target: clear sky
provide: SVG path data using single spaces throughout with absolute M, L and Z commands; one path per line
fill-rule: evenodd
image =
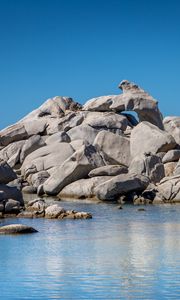
M 160 109 L 164 115 L 180 115 L 180 0 L 174 0 L 85 0 L 0 0 L 0 129 L 15 122 L 41 104 L 48 98 L 58 95 L 73 97 L 77 101 L 83 103 L 88 99 L 96 96 L 119 93 L 117 86 L 122 79 L 133 81 L 152 94 L 159 102 Z

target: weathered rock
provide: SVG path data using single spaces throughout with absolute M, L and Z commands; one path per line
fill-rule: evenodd
M 79 140 L 75 140 L 70 143 L 73 148 L 75 151 L 79 149 L 83 146 L 89 144 L 87 142 L 82 139 L 77 139 Z
M 59 198 L 69 198 L 84 199 L 95 198 L 95 195 L 94 188 L 101 183 L 102 183 L 110 179 L 112 177 L 108 176 L 100 176 L 98 177 L 89 178 L 85 179 L 81 179 L 71 183 L 63 188 L 59 194 L 58 195 Z
M 37 188 L 33 186 L 29 185 L 31 186 L 26 186 L 22 188 L 22 190 L 23 194 L 35 194 L 37 192 Z
M 37 189 L 39 185 L 43 184 L 50 176 L 50 174 L 46 171 L 41 171 L 35 174 L 32 174 L 31 179 L 30 178 L 31 183 L 33 186 L 34 187 Z
M 160 182 L 161 179 L 164 178 L 165 174 L 164 169 L 164 165 L 163 165 L 161 160 L 158 156 L 154 155 L 147 154 L 143 155 L 142 154 L 140 155 L 135 157 L 132 161 L 129 167 L 129 173 L 135 174 L 139 174 L 144 175 L 148 177 L 152 183 L 155 183 Z
M 176 149 L 172 150 L 169 150 L 164 156 L 162 160 L 163 163 L 178 161 L 180 158 L 180 150 Z
M 22 211 L 15 217 L 20 218 L 33 218 L 34 216 L 33 212 L 29 211 Z
M 70 138 L 66 132 L 65 131 L 61 131 L 59 132 L 58 132 L 50 136 L 46 139 L 46 143 L 47 145 L 51 145 L 53 143 L 59 143 L 64 142 L 68 143 L 70 142 Z
M 85 212 L 79 212 L 72 210 L 68 211 L 64 211 L 66 212 L 60 214 L 58 217 L 58 219 L 91 219 L 92 217 L 93 216 L 89 213 Z
M 115 95 L 111 95 L 107 96 L 103 96 L 95 98 L 93 98 L 87 101 L 83 107 L 83 110 L 90 111 L 106 111 L 104 112 L 109 111 L 109 108 L 112 103 L 112 100 L 117 96 Z
M 47 123 L 46 119 L 41 119 L 43 118 L 38 119 L 30 118 L 27 116 L 24 121 L 20 121 L 19 124 L 24 124 L 25 129 L 28 135 L 28 137 L 35 135 L 37 135 L 41 134 L 41 135 L 45 132 L 46 126 L 46 121 Z
M 77 126 L 73 128 L 68 131 L 68 134 L 71 140 L 72 141 L 79 140 L 80 138 L 89 143 L 89 144 L 93 144 L 94 140 L 96 137 L 99 131 L 93 128 L 88 125 L 84 124 Z
M 42 199 L 34 199 L 36 200 L 32 200 L 27 203 L 26 210 L 29 211 L 44 211 L 46 207 L 45 201 Z
M 47 121 L 47 126 L 46 131 L 48 135 L 51 135 L 59 132 L 60 131 L 65 131 L 65 132 L 76 126 L 80 125 L 83 121 L 84 118 L 81 112 L 68 112 L 66 115 L 60 118 L 52 118 Z
M 180 175 L 175 175 L 177 176 L 167 177 L 161 180 L 160 185 L 159 183 L 157 187 L 158 191 L 158 197 L 165 202 L 180 202 Z
M 0 234 L 16 234 L 33 233 L 38 232 L 37 230 L 29 226 L 21 224 L 10 224 L 12 225 L 8 225 L 2 226 L 0 228 Z
M 89 172 L 93 169 L 104 165 L 104 162 L 99 152 L 91 145 L 87 146 L 83 146 L 78 150 L 59 167 L 57 167 L 52 175 L 47 179 L 43 185 L 43 189 L 46 194 L 51 195 L 55 195 L 59 193 L 65 186 L 79 179 L 81 179 L 87 177 Z
M 14 142 L 3 148 L 0 152 L 0 158 L 8 162 L 9 165 L 13 168 L 16 164 L 20 162 L 20 155 L 22 148 L 25 143 L 24 139 L 23 141 L 20 141 Z
M 113 133 L 125 131 L 127 127 L 128 123 L 128 121 L 125 115 L 120 115 L 113 112 L 89 112 L 86 117 L 83 123 L 84 124 L 86 124 L 98 130 L 107 130 L 113 132 Z
M 121 174 L 123 175 L 118 175 L 111 179 L 97 186 L 94 190 L 96 197 L 101 200 L 115 200 L 121 195 L 127 194 L 127 193 L 135 191 L 138 192 L 145 190 L 149 183 L 149 179 L 146 177 L 141 175 L 125 174 Z
M 6 146 L 11 143 L 17 141 L 18 141 L 29 138 L 28 137 L 28 134 L 26 130 L 25 129 L 24 125 L 21 123 L 17 123 L 15 124 L 10 126 L 0 131 L 0 146 Z
M 171 135 L 166 132 L 161 130 L 156 126 L 147 122 L 141 122 L 135 127 L 134 128 L 131 133 L 130 145 L 131 151 L 131 155 L 133 158 L 139 155 L 146 153 L 150 153 L 155 154 L 159 152 L 166 152 L 176 147 L 176 143 L 174 139 Z
M 98 150 L 103 151 L 105 160 L 111 164 L 120 164 L 125 166 L 129 166 L 130 162 L 130 143 L 128 139 L 122 136 L 116 135 L 110 132 L 104 130 L 99 132 L 94 141 L 94 145 Z
M 180 175 L 180 160 L 179 160 L 174 170 L 174 175 Z
M 174 138 L 177 144 L 180 145 L 180 117 L 175 116 L 171 116 L 169 117 L 165 117 L 163 121 L 165 130 L 171 134 Z
M 18 213 L 20 210 L 20 202 L 16 200 L 10 199 L 8 199 L 5 204 L 5 211 L 3 212 L 8 213 Z
M 116 112 L 129 111 L 135 111 L 138 115 L 140 121 L 147 121 L 155 125 L 161 129 L 163 129 L 162 115 L 161 114 L 158 108 L 158 102 L 151 96 L 138 86 L 137 85 L 126 80 L 124 80 L 120 83 L 119 88 L 123 90 L 123 94 L 119 95 L 114 98 L 110 107 L 110 109 L 116 111 Z
M 88 175 L 89 177 L 104 176 L 114 176 L 122 174 L 128 173 L 128 168 L 124 166 L 116 165 L 108 165 L 106 166 L 100 167 L 92 170 Z
M 17 176 L 15 172 L 13 170 L 8 164 L 8 163 L 2 160 L 0 160 L 0 185 L 1 183 L 5 184 L 10 183 L 8 182 L 12 181 L 17 178 Z
M 31 153 L 40 148 L 46 145 L 44 141 L 43 140 L 40 135 L 33 135 L 35 136 L 31 136 L 28 140 L 27 139 L 23 146 L 21 150 L 20 158 L 20 162 L 22 163 L 26 157 L 27 156 Z
M 62 117 L 67 110 L 75 111 L 81 108 L 81 105 L 73 101 L 73 99 L 68 97 L 64 97 L 56 96 L 56 97 L 48 99 L 37 109 L 33 111 L 20 121 L 24 121 L 32 119 L 45 118 L 50 118 Z
M 22 174 L 26 179 L 30 174 L 32 174 L 37 173 L 41 171 L 48 170 L 54 167 L 60 166 L 64 161 L 74 153 L 74 151 L 70 144 L 66 143 L 57 143 L 50 145 L 49 145 L 38 149 L 26 157 L 21 168 Z
M 63 208 L 57 204 L 52 205 L 48 206 L 45 210 L 45 218 L 54 219 L 54 218 L 58 218 L 60 215 L 61 214 L 65 212 L 64 208 Z
M 174 171 L 176 167 L 177 163 L 178 162 L 167 162 L 169 163 L 165 163 L 164 166 L 165 173 L 165 177 L 173 176 L 174 175 Z

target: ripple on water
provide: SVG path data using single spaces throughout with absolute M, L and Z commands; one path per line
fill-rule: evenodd
M 12 236 L 0 236 L 0 251 L 1 255 L 0 264 L 1 299 L 96 299 L 180 299 L 180 293 L 180 218 L 180 206 L 162 207 L 147 206 L 144 212 L 137 211 L 137 207 L 131 206 L 126 206 L 120 211 L 116 205 L 106 204 L 74 203 L 62 202 L 63 207 L 92 212 L 93 220 L 70 220 L 22 219 L 18 222 L 33 226 L 40 232 L 34 235 Z M 1 220 L 1 224 L 16 223 L 18 220 Z

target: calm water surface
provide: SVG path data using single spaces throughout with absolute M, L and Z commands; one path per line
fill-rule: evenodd
M 146 211 L 139 211 L 137 206 L 124 206 L 123 210 L 119 210 L 116 205 L 108 204 L 98 204 L 72 203 L 62 202 L 63 207 L 92 212 L 93 220 L 70 220 L 20 219 L 18 223 L 30 225 L 37 229 L 39 233 L 26 235 L 12 236 L 0 236 L 0 299 L 45 299 L 111 299 L 180 299 L 180 205 L 154 206 L 145 206 Z M 15 219 L 1 220 L 1 225 L 17 223 Z

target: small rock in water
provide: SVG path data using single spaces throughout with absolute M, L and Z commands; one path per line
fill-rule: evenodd
M 20 224 L 9 224 L 11 225 L 7 225 L 0 227 L 0 234 L 16 234 L 33 233 L 38 232 L 37 230 L 32 227 L 26 225 Z
M 117 208 L 122 210 L 123 208 L 124 207 L 120 206 Z
M 139 208 L 138 211 L 147 211 L 143 208 Z

